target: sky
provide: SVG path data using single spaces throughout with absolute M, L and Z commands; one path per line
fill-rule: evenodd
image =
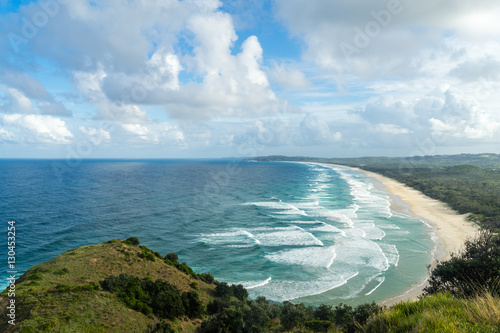
M 500 4 L 497 0 L 224 0 L 74 0 L 12 1 L 0 0 L 0 158 L 192 158 L 249 157 L 272 154 L 329 157 L 383 156 L 405 156 L 468 153 L 500 153 Z

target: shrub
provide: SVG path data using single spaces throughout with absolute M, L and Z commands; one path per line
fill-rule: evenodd
M 314 318 L 319 321 L 327 321 L 334 322 L 335 320 L 335 313 L 333 309 L 332 311 L 332 306 L 322 304 L 317 308 L 314 311 Z
M 215 283 L 214 282 L 215 280 L 213 276 L 209 273 L 202 273 L 198 275 L 201 280 L 209 284 Z
M 200 301 L 199 296 L 196 292 L 192 291 L 188 291 L 190 292 L 184 292 L 182 295 L 184 306 L 186 310 L 186 315 L 187 315 L 191 318 L 197 318 L 201 316 L 203 314 L 204 310 L 203 303 Z
M 246 300 L 248 296 L 248 293 L 246 289 L 240 284 L 236 285 L 232 284 L 234 285 L 231 285 L 232 292 L 235 297 L 242 301 Z
M 215 283 L 216 285 L 215 292 L 215 296 L 221 298 L 225 297 L 226 296 L 234 296 L 233 290 L 227 283 L 223 282 L 216 281 Z
M 127 238 L 126 242 L 132 245 L 136 245 L 136 246 L 140 244 L 140 242 L 138 238 L 136 237 L 131 237 Z
M 305 322 L 305 327 L 313 331 L 314 332 L 327 332 L 333 328 L 334 324 L 333 323 L 329 321 L 318 320 L 315 320 L 311 321 Z
M 450 260 L 444 262 L 438 263 L 437 267 L 432 271 L 429 280 L 429 286 L 423 290 L 426 295 L 447 291 L 451 292 L 453 296 L 466 297 L 471 297 L 483 293 L 485 289 L 495 295 L 500 295 L 500 282 L 499 278 L 500 274 L 500 237 L 488 231 L 482 231 L 476 239 L 467 241 L 465 245 L 465 249 L 460 253 L 452 255 Z
M 69 271 L 67 268 L 64 268 L 59 270 L 53 273 L 56 275 L 64 275 L 70 272 Z
M 169 253 L 165 256 L 165 260 L 166 260 L 173 261 L 171 262 L 177 263 L 178 259 L 178 255 L 177 254 L 172 252 L 173 253 Z

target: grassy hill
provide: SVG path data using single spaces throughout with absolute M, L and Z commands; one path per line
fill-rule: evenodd
M 155 316 L 148 315 L 130 308 L 114 293 L 102 290 L 98 283 L 109 276 L 118 276 L 122 274 L 129 274 L 141 279 L 145 278 L 153 280 L 163 279 L 174 285 L 182 292 L 196 291 L 205 306 L 213 297 L 215 285 L 209 284 L 181 271 L 172 265 L 167 264 L 159 255 L 147 256 L 153 252 L 121 240 L 113 240 L 102 244 L 86 246 L 68 251 L 54 259 L 31 268 L 16 281 L 16 326 L 10 325 L 2 320 L 0 324 L 0 332 L 41 332 L 46 331 L 71 332 L 150 332 L 161 320 Z M 201 319 L 171 321 L 178 330 L 191 331 L 201 322 Z M 5 291 L 0 295 L 0 317 L 6 318 L 5 310 L 9 300 Z
M 241 285 L 235 286 L 216 281 L 207 273 L 197 274 L 186 265 L 177 262 L 177 256 L 172 253 L 162 258 L 158 253 L 139 245 L 137 241 L 112 240 L 106 243 L 81 247 L 66 252 L 54 259 L 31 268 L 16 281 L 16 326 L 11 325 L 4 319 L 0 324 L 0 332 L 224 332 L 404 332 L 500 332 L 500 298 L 487 293 L 466 299 L 455 297 L 449 292 L 426 296 L 417 302 L 403 302 L 385 310 L 374 303 L 353 307 L 341 304 L 335 307 L 323 305 L 314 308 L 288 302 L 273 303 L 260 296 L 257 300 L 248 300 L 246 291 Z M 469 252 L 494 253 L 493 261 L 498 260 L 498 238 L 494 243 L 482 244 L 495 251 L 477 251 L 478 246 L 471 243 Z M 10 300 L 6 290 L 0 294 L 0 318 L 7 319 L 7 306 Z M 461 259 L 455 256 L 455 262 L 448 265 L 444 263 L 442 268 L 448 271 L 462 267 Z M 486 264 L 490 269 L 495 265 Z M 494 269 L 499 269 L 498 262 Z

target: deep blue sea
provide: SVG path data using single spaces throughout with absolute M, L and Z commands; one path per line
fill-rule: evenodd
M 10 220 L 16 221 L 16 269 L 19 276 L 30 267 L 54 258 L 66 250 L 118 238 L 138 237 L 143 244 L 163 255 L 174 251 L 197 272 L 210 272 L 219 280 L 244 284 L 252 298 L 262 295 L 271 300 L 301 302 L 312 305 L 345 303 L 352 304 L 382 300 L 401 294 L 426 278 L 435 246 L 431 229 L 419 219 L 390 210 L 391 196 L 374 185 L 371 179 L 353 170 L 332 166 L 297 163 L 246 162 L 239 160 L 151 160 L 137 161 L 105 160 L 65 161 L 35 160 L 0 160 L 0 228 L 4 229 L 1 253 L 2 290 L 7 286 L 7 227 Z

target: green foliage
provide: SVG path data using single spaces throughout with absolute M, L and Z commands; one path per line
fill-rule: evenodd
M 332 322 L 328 321 L 316 320 L 311 321 L 305 322 L 305 327 L 315 332 L 327 332 L 333 329 L 334 325 Z
M 234 296 L 233 289 L 227 283 L 223 282 L 216 281 L 215 283 L 216 285 L 215 292 L 215 296 L 220 298 Z
M 149 332 L 154 333 L 176 333 L 176 332 L 170 323 L 166 321 L 156 324 L 156 326 Z
M 200 318 L 204 311 L 204 307 L 197 293 L 193 291 L 188 291 L 190 292 L 184 292 L 182 295 L 184 306 L 186 310 L 186 315 L 191 318 Z
M 134 245 L 138 246 L 140 243 L 139 239 L 136 237 L 130 237 L 128 238 L 127 238 L 126 242 L 132 245 Z
M 99 283 L 103 289 L 117 294 L 120 299 L 129 307 L 137 311 L 147 314 L 153 313 L 160 318 L 175 319 L 186 315 L 192 318 L 198 318 L 203 314 L 204 308 L 198 294 L 194 291 L 182 293 L 173 285 L 163 280 L 140 279 L 130 275 L 122 274 L 118 276 L 110 276 Z
M 421 299 L 417 302 L 402 302 L 370 318 L 366 324 L 361 327 L 360 331 L 365 332 L 433 332 L 437 333 L 474 332 L 478 332 L 491 333 L 498 332 L 500 321 L 500 300 L 488 296 L 487 300 L 481 298 L 469 300 L 465 300 L 452 297 L 450 293 L 427 296 Z M 478 303 L 483 305 L 478 307 Z
M 214 282 L 215 280 L 213 276 L 209 273 L 202 273 L 198 275 L 201 280 L 209 284 L 215 283 Z
M 169 253 L 165 256 L 165 260 L 168 260 L 172 262 L 177 263 L 178 259 L 178 255 L 177 254 L 172 252 L 173 253 Z
M 233 295 L 241 301 L 245 301 L 248 297 L 248 293 L 246 289 L 241 284 L 235 285 L 234 284 L 230 286 L 233 292 Z
M 140 257 L 154 262 L 156 260 L 156 256 L 154 251 L 150 250 L 150 249 L 143 245 L 138 246 L 142 249 L 142 251 L 139 255 Z
M 313 309 L 310 307 L 306 307 L 303 303 L 298 304 L 294 304 L 290 302 L 284 301 L 281 316 L 281 323 L 286 330 L 289 330 L 295 327 L 303 327 L 304 323 L 311 320 L 313 316 L 312 317 Z
M 65 268 L 59 270 L 53 273 L 56 275 L 64 275 L 69 273 L 69 269 Z
M 439 263 L 435 269 L 433 270 L 429 279 L 429 286 L 424 289 L 425 294 L 434 294 L 445 291 L 450 291 L 452 295 L 469 297 L 474 296 L 487 290 L 493 294 L 500 295 L 500 236 L 487 231 L 482 231 L 476 239 L 467 241 L 463 252 L 457 254 L 453 254 L 450 260 Z

